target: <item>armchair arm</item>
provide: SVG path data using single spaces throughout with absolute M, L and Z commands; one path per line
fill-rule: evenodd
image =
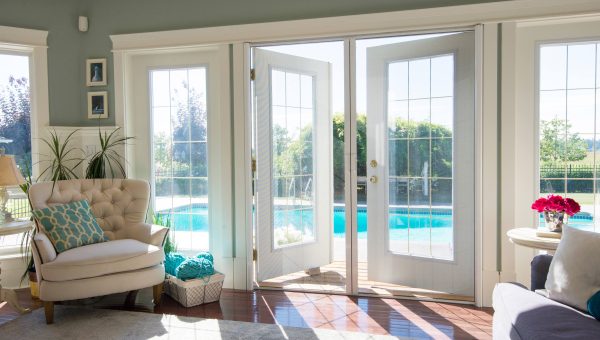
M 128 237 L 149 244 L 161 247 L 163 246 L 167 236 L 169 228 L 157 225 L 144 223 L 139 223 L 134 225 L 129 226 L 128 231 Z
M 553 257 L 550 255 L 545 255 L 544 254 L 535 256 L 531 262 L 531 290 L 534 291 L 538 289 L 544 289 L 546 280 L 548 275 L 550 264 Z
M 31 240 L 31 250 L 35 268 L 36 268 L 36 272 L 37 282 L 41 283 L 43 279 L 42 270 L 42 264 L 54 261 L 57 256 L 56 250 L 47 236 L 42 232 L 38 231 Z
M 56 250 L 47 236 L 47 235 L 42 232 L 37 232 L 33 239 L 35 244 L 32 248 L 33 252 L 38 252 L 42 263 L 46 263 L 51 262 L 55 260 L 57 256 Z

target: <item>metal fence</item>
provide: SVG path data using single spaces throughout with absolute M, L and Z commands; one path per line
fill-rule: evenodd
M 11 212 L 13 219 L 29 219 L 31 216 L 31 208 L 28 200 L 27 195 L 18 188 L 14 189 L 12 188 L 8 190 L 9 194 L 9 199 L 6 206 L 8 211 Z
M 31 211 L 30 205 L 28 200 L 27 195 L 18 188 L 8 188 L 9 195 L 9 199 L 6 205 L 7 211 L 11 212 L 13 219 L 28 219 L 32 216 Z M 9 246 L 17 246 L 21 245 L 22 235 L 7 235 L 9 236 L 0 237 L 0 247 Z
M 569 164 L 565 165 L 542 165 L 540 168 L 540 178 L 575 178 L 590 179 L 596 177 L 595 174 L 600 174 L 600 165 L 574 164 Z

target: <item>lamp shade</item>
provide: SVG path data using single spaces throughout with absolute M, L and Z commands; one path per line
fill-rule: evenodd
M 0 156 L 0 186 L 9 186 L 18 185 L 26 183 L 26 182 L 16 165 L 15 161 L 13 156 L 8 155 Z

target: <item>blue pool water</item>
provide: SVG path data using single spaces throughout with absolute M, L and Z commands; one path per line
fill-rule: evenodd
M 390 211 L 389 229 L 391 239 L 407 239 L 410 225 L 411 239 L 420 238 L 430 238 L 440 241 L 452 241 L 452 215 L 449 209 L 434 209 L 430 215 L 429 210 L 418 211 L 412 210 L 409 215 L 406 209 L 401 208 Z M 193 204 L 188 206 L 175 208 L 172 213 L 172 226 L 175 231 L 208 231 L 208 213 L 206 205 L 200 204 Z M 276 209 L 274 219 L 277 226 L 292 225 L 298 227 L 309 227 L 312 220 L 313 210 L 288 210 L 287 206 L 285 209 Z M 335 207 L 333 219 L 334 225 L 334 236 L 342 238 L 345 234 L 345 211 L 343 207 Z M 579 214 L 569 219 L 569 225 L 583 229 L 593 229 L 592 217 L 585 214 Z M 357 213 L 358 238 L 366 238 L 367 228 L 367 213 L 365 208 L 359 207 Z M 539 222 L 543 225 L 542 217 Z

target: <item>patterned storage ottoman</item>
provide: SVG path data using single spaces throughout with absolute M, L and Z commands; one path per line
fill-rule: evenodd
M 190 307 L 217 301 L 219 301 L 225 275 L 216 271 L 214 274 L 208 277 L 184 281 L 168 274 L 165 283 L 165 292 L 174 299 L 178 301 L 182 305 L 186 307 Z

